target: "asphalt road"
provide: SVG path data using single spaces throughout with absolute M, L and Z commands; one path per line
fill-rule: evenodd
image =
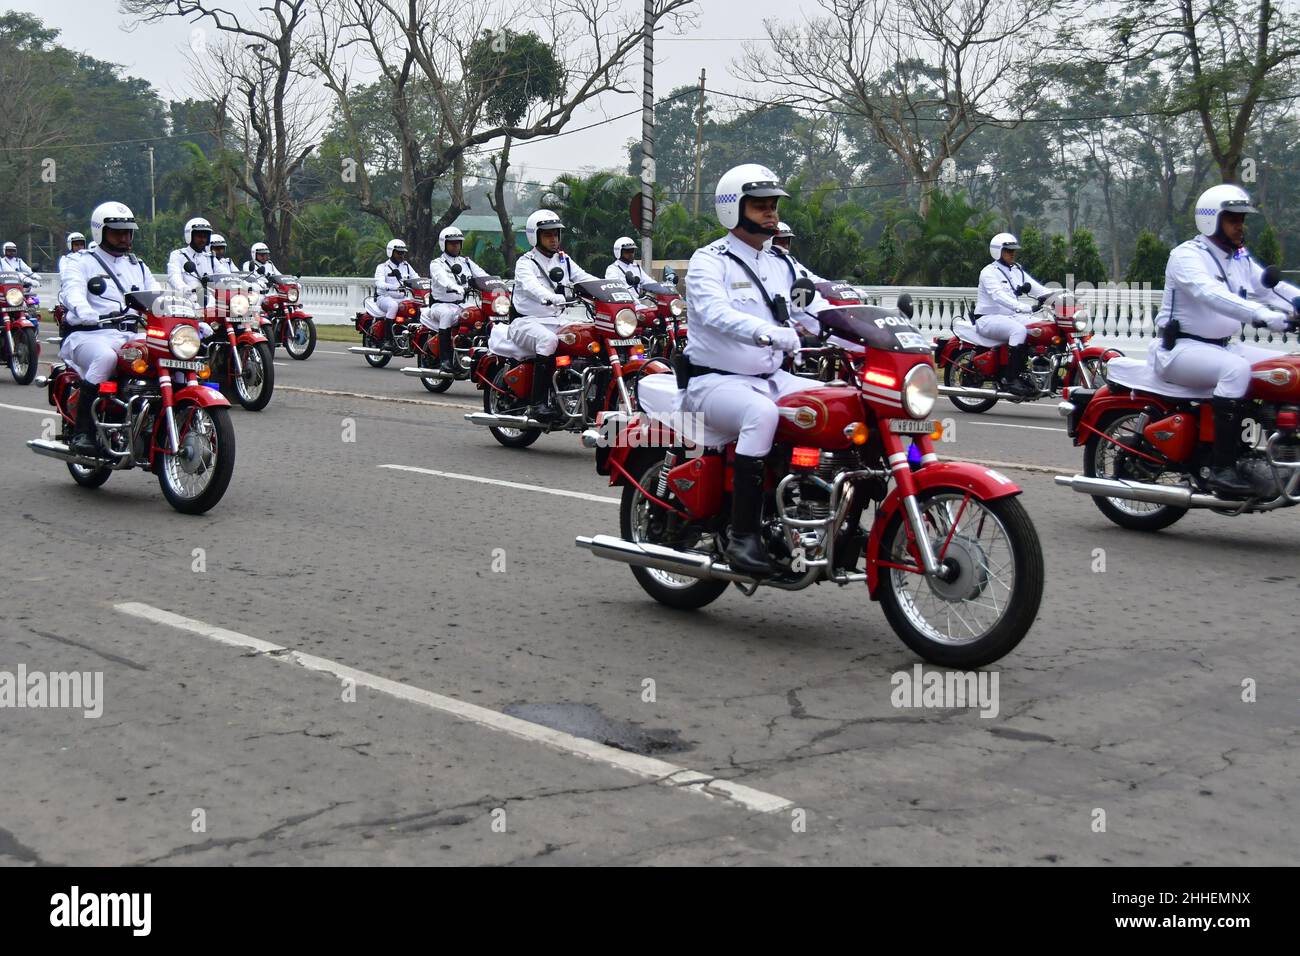
M 1163 533 L 1142 536 L 1111 526 L 1087 498 L 1052 485 L 1053 470 L 1076 471 L 1080 460 L 1052 409 L 1023 407 L 954 420 L 944 455 L 995 462 L 1019 483 L 1043 544 L 1049 580 L 1038 622 L 1018 649 L 991 669 L 1000 679 L 997 716 L 971 708 L 895 708 L 891 676 L 918 663 L 859 588 L 726 595 L 700 613 L 674 613 L 647 598 L 626 568 L 574 548 L 574 535 L 617 531 L 616 498 L 573 436 L 547 436 L 525 452 L 507 450 L 460 417 L 481 399 L 463 382 L 437 397 L 395 369 L 372 370 L 340 344 L 323 342 L 311 361 L 277 365 L 281 388 L 264 413 L 235 412 L 238 466 L 226 500 L 202 519 L 174 514 L 146 473 L 118 474 L 95 493 L 75 487 L 61 464 L 26 451 L 48 411 L 43 390 L 0 382 L 0 478 L 9 505 L 0 552 L 7 606 L 0 620 L 0 670 L 102 672 L 102 717 L 67 709 L 0 708 L 0 862 L 11 864 L 480 864 L 484 863 L 895 864 L 1294 864 L 1296 860 L 1300 654 L 1294 642 L 1300 517 L 1294 512 L 1234 519 L 1194 514 Z M 652 758 L 679 768 L 669 786 L 642 775 Z M 584 747 L 591 736 L 625 748 Z

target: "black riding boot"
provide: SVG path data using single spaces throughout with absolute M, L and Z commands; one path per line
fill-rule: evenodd
M 757 577 L 769 577 L 774 571 L 768 552 L 759 532 L 763 502 L 765 468 L 763 458 L 737 454 L 735 459 L 731 530 L 725 554 L 728 565 L 732 570 Z
M 1255 490 L 1252 482 L 1237 469 L 1242 410 L 1242 403 L 1234 399 L 1214 397 L 1212 401 L 1215 434 L 1214 438 L 1212 465 L 1208 479 L 1209 488 L 1222 498 L 1245 499 L 1253 496 Z
M 555 357 L 551 356 L 539 356 L 534 359 L 532 399 L 532 405 L 529 410 L 529 417 L 541 422 L 550 423 L 560 417 L 560 411 L 551 400 L 551 388 L 555 367 Z
M 454 372 L 453 355 L 453 335 L 451 329 L 440 329 L 438 333 L 439 353 L 440 358 L 439 367 L 442 371 Z
M 1031 396 L 1036 394 L 1037 390 L 1028 377 L 1027 366 L 1029 354 L 1029 346 L 1025 344 L 1014 346 L 1009 346 L 1008 364 L 1003 371 L 1003 381 L 1005 389 L 1013 394 L 1021 396 Z
M 78 387 L 78 403 L 72 438 L 69 443 L 70 450 L 75 454 L 86 457 L 99 457 L 100 451 L 97 431 L 93 421 L 93 406 L 98 396 L 99 386 L 82 381 Z

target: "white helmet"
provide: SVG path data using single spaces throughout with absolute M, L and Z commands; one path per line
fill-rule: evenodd
M 1000 261 L 1003 249 L 1019 250 L 1020 246 L 1017 237 L 1011 233 L 1003 232 L 994 236 L 990 242 L 989 249 L 990 256 L 995 261 Z
M 227 243 L 223 235 L 213 233 L 210 238 L 209 243 L 209 247 L 212 248 L 218 246 L 226 246 Z
M 454 226 L 448 226 L 441 231 L 439 237 L 438 242 L 440 250 L 444 253 L 446 252 L 446 243 L 449 241 L 464 241 L 464 234 L 460 229 Z
M 1218 230 L 1221 212 L 1258 213 L 1246 191 L 1237 185 L 1229 184 L 1221 184 L 1210 188 L 1203 192 L 1196 202 L 1195 211 L 1195 220 L 1198 230 L 1203 235 L 1212 237 Z
M 88 248 L 101 246 L 103 242 L 103 231 L 105 227 L 135 231 L 137 227 L 135 218 L 131 210 L 126 205 L 119 202 L 107 202 L 101 204 L 94 209 L 91 216 L 91 229 L 92 243 Z
M 526 225 L 526 237 L 530 246 L 536 246 L 538 230 L 557 229 L 565 229 L 564 225 L 556 213 L 548 209 L 538 209 L 527 218 Z
M 624 236 L 616 240 L 613 245 L 613 253 L 615 259 L 621 259 L 621 255 L 624 250 L 630 248 L 636 251 L 637 245 L 632 238 Z
M 184 238 L 187 245 L 191 243 L 192 239 L 192 233 L 195 231 L 207 231 L 210 236 L 214 229 L 209 222 L 203 218 L 193 218 L 186 223 L 184 227 Z
M 66 245 L 67 251 L 71 252 L 73 242 L 80 241 L 84 244 L 86 239 L 83 233 L 74 231 L 67 234 Z
M 17 244 L 11 241 L 9 241 L 4 243 L 3 250 L 4 255 L 8 256 L 10 254 L 10 250 L 13 250 L 13 254 L 17 255 Z
M 250 248 L 250 254 L 255 261 L 257 255 L 264 252 L 269 255 L 269 247 L 263 242 L 256 242 Z
M 391 239 L 386 246 L 386 255 L 390 259 L 395 251 L 407 252 L 408 249 L 404 241 L 399 239 Z
M 766 197 L 787 197 L 788 193 L 782 189 L 774 172 L 767 167 L 757 164 L 744 164 L 732 168 L 722 175 L 715 190 L 714 206 L 717 217 L 724 228 L 729 229 L 735 228 L 740 223 L 740 208 L 743 197 L 761 198 Z
M 794 238 L 795 236 L 790 226 L 783 221 L 778 223 L 778 227 L 777 232 L 774 238 Z

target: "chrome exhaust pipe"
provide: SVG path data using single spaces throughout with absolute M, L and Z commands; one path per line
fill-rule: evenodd
M 378 355 L 380 356 L 387 355 L 391 356 L 393 354 L 390 350 L 379 349 L 371 347 L 357 346 L 352 346 L 348 348 L 349 353 L 365 355 Z
M 47 386 L 51 377 L 43 375 L 38 375 L 32 382 L 38 388 Z
M 752 583 L 754 578 L 733 571 L 725 564 L 716 562 L 705 555 L 679 551 L 650 543 L 633 543 L 617 537 L 606 535 L 597 535 L 593 537 L 580 536 L 575 539 L 575 546 L 591 551 L 596 556 L 636 566 L 645 567 L 707 580 Z
M 414 377 L 438 379 L 455 379 L 454 374 L 437 368 L 407 367 L 400 370 L 402 374 Z
M 1225 499 L 1212 495 L 1199 494 L 1186 487 L 1153 484 L 1076 475 L 1055 477 L 1056 484 L 1069 487 L 1074 491 L 1093 496 L 1134 500 L 1186 509 L 1198 508 L 1237 509 L 1245 502 Z
M 96 457 L 86 457 L 73 454 L 67 444 L 41 439 L 43 440 L 29 440 L 26 445 L 38 455 L 54 458 L 68 463 L 91 467 L 111 467 L 111 463 Z
M 938 390 L 941 395 L 975 399 L 995 399 L 1014 402 L 1022 402 L 1028 400 L 1033 400 L 1039 396 L 1035 395 L 1025 396 L 1017 395 L 1012 393 L 988 389 L 958 387 L 939 385 Z
M 593 428 L 584 430 L 580 436 L 582 447 L 589 449 L 597 449 L 603 445 L 605 441 L 605 437 L 601 431 Z
M 496 415 L 482 412 L 465 414 L 464 419 L 473 424 L 491 427 L 500 427 L 526 429 L 547 430 L 548 426 L 544 423 L 531 419 L 526 416 Z

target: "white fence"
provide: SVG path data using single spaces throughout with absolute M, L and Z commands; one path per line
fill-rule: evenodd
M 1103 288 L 1078 292 L 1078 300 L 1091 314 L 1096 344 L 1119 347 L 1129 352 L 1146 352 L 1154 337 L 1154 320 L 1159 308 L 1162 291 Z M 892 308 L 903 293 L 911 295 L 914 311 L 913 320 L 920 331 L 933 335 L 950 332 L 954 320 L 970 312 L 977 293 L 975 287 L 925 287 L 859 286 L 869 303 Z M 321 325 L 350 324 L 373 289 L 372 277 L 319 277 L 301 276 L 303 306 Z M 1269 348 L 1286 349 L 1295 346 L 1296 337 L 1260 330 L 1246 330 L 1242 339 Z M 45 275 L 40 292 L 43 304 L 51 308 L 57 299 L 57 277 Z M 680 278 L 684 278 L 685 264 L 674 262 Z M 155 275 L 160 282 L 166 282 L 166 275 Z

